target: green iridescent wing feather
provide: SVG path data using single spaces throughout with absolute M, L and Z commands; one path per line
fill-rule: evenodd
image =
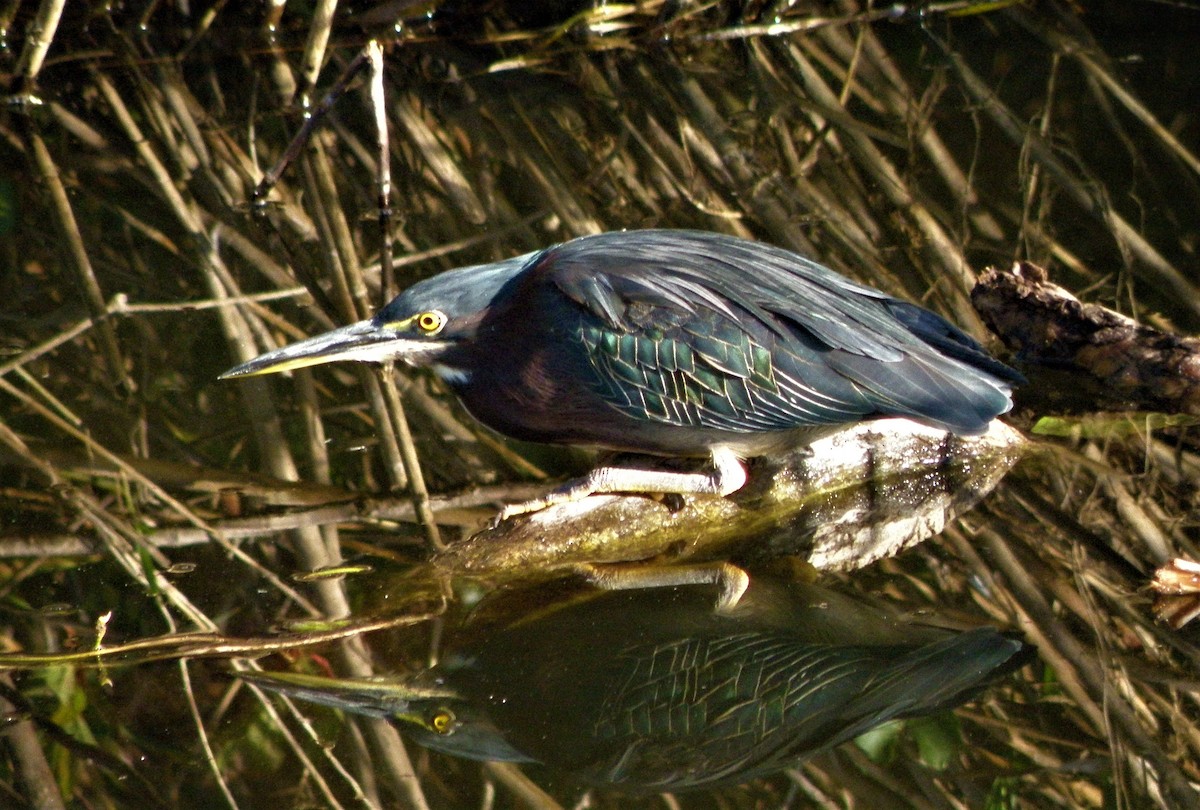
M 986 354 L 972 339 L 933 313 L 857 284 L 805 258 L 771 246 L 709 233 L 681 231 L 642 231 L 634 246 L 609 244 L 623 234 L 606 234 L 570 242 L 541 254 L 545 279 L 581 308 L 576 337 L 588 350 L 600 392 L 615 406 L 633 415 L 681 425 L 742 431 L 783 429 L 845 422 L 875 414 L 913 416 L 963 432 L 976 432 L 1009 407 L 1009 390 L 1021 377 Z

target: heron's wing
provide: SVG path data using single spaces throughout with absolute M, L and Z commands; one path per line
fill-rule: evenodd
M 969 700 L 988 684 L 1025 664 L 1033 649 L 991 628 L 986 627 L 949 635 L 938 642 L 878 646 L 797 644 L 775 636 L 758 639 L 756 650 L 739 649 L 738 657 L 764 684 L 750 722 L 742 719 L 740 725 L 759 737 L 755 744 L 756 773 L 767 773 L 847 741 L 889 720 L 922 716 L 948 710 Z
M 990 628 L 979 628 L 929 643 L 874 646 L 799 643 L 787 634 L 749 633 L 714 639 L 683 639 L 657 648 L 652 656 L 642 656 L 602 698 L 595 736 L 613 743 L 592 766 L 609 780 L 674 789 L 696 782 L 740 781 L 779 770 L 816 753 L 838 745 L 888 720 L 936 713 L 965 702 L 984 686 L 1023 663 L 1026 646 Z
M 984 627 L 953 634 L 939 642 L 907 647 L 829 647 L 823 662 L 809 673 L 810 684 L 799 683 L 795 699 L 788 700 L 789 711 L 800 712 L 807 722 L 815 724 L 809 730 L 827 739 L 825 747 L 833 747 L 891 719 L 917 717 L 951 709 L 973 698 L 986 685 L 1025 664 L 1033 648 L 992 628 Z M 852 682 L 854 692 L 847 691 L 842 681 Z M 844 677 L 854 671 L 855 677 Z
M 792 426 L 847 421 L 869 414 L 909 415 L 963 432 L 976 432 L 1011 406 L 1010 388 L 1021 377 L 989 356 L 975 341 L 939 316 L 853 282 L 801 256 L 768 245 L 710 233 L 683 231 L 600 234 L 566 243 L 544 253 L 533 271 L 554 284 L 563 294 L 595 317 L 600 337 L 609 343 L 630 335 L 676 334 L 723 378 L 719 394 L 737 421 L 792 419 Z M 743 367 L 754 368 L 756 349 L 771 356 L 781 396 L 763 388 L 762 415 L 739 402 Z M 648 348 L 615 346 L 618 353 L 648 355 Z M 641 375 L 636 364 L 625 371 Z

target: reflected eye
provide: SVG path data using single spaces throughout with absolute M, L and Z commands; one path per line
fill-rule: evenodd
M 435 310 L 420 313 L 414 317 L 414 323 L 421 332 L 427 335 L 432 335 L 438 333 L 445 325 L 448 319 L 442 312 Z
M 453 729 L 455 719 L 455 715 L 448 710 L 443 709 L 434 714 L 430 721 L 430 728 L 438 734 L 449 734 Z

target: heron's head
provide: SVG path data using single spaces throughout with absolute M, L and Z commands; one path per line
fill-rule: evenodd
M 452 689 L 436 684 L 426 684 L 430 673 L 421 673 L 409 678 L 380 677 L 372 678 L 336 678 L 288 672 L 241 672 L 238 677 L 265 690 L 356 714 L 386 719 L 418 744 L 454 756 L 476 760 L 528 762 L 533 760 L 512 747 L 488 717 L 485 710 L 475 706 Z
M 274 373 L 340 361 L 353 361 L 383 363 L 400 361 L 414 366 L 433 366 L 451 379 L 461 371 L 452 367 L 438 368 L 439 361 L 455 348 L 473 339 L 483 319 L 502 288 L 526 267 L 535 254 L 527 254 L 500 262 L 450 270 L 413 285 L 381 309 L 373 318 L 342 327 L 264 354 L 223 373 L 221 379 Z

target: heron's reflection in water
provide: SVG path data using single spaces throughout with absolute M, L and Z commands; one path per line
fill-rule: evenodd
M 938 712 L 960 704 L 1026 660 L 1032 648 L 989 627 L 956 632 L 913 622 L 882 606 L 821 587 L 755 576 L 740 602 L 728 612 L 714 611 L 715 588 L 703 585 L 611 592 L 538 588 L 498 595 L 480 604 L 436 667 L 410 676 L 364 680 L 339 680 L 285 672 L 243 676 L 268 689 L 354 712 L 389 718 L 415 742 L 460 757 L 539 763 L 592 785 L 635 791 L 669 791 L 740 782 L 786 768 L 815 753 L 836 746 L 888 720 Z

